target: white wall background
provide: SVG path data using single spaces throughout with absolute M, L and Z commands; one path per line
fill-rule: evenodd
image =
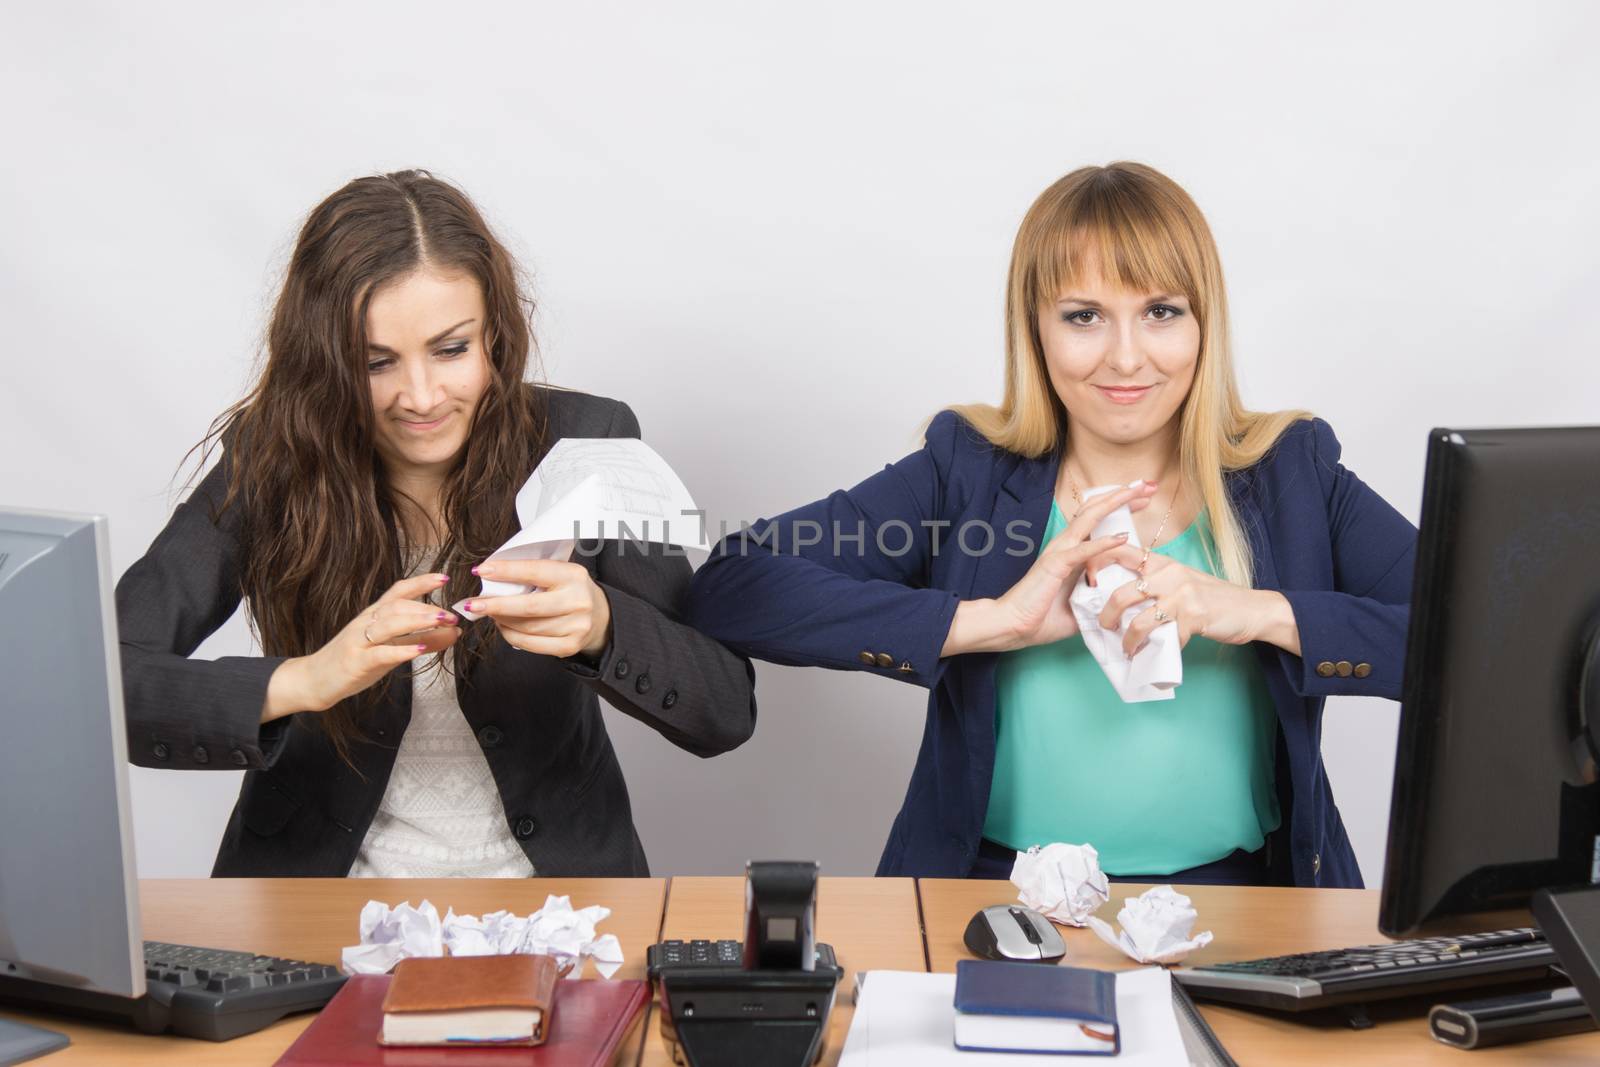
M 1229 276 L 1242 384 L 1252 407 L 1309 406 L 1335 424 L 1349 465 L 1415 521 L 1426 432 L 1430 426 L 1600 422 L 1600 196 L 1594 121 L 1600 77 L 1592 52 L 1600 10 L 1590 3 L 1277 5 L 1056 3 L 938 6 L 926 4 L 389 4 L 29 4 L 8 7 L 0 85 L 0 331 L 0 504 L 108 513 L 118 574 L 140 555 L 166 519 L 177 460 L 245 386 L 281 265 L 304 212 L 351 176 L 421 164 L 464 184 L 536 275 L 542 348 L 551 381 L 623 398 L 714 519 L 767 515 L 855 481 L 916 446 L 919 423 L 946 402 L 999 397 L 1003 274 L 1014 229 L 1034 195 L 1069 168 L 1123 157 L 1153 163 L 1187 186 L 1211 219 Z M 816 856 L 831 874 L 869 874 L 903 792 L 921 731 L 924 691 L 881 679 L 761 666 L 759 733 L 735 754 L 701 763 L 620 714 L 608 713 L 655 873 L 734 873 L 748 856 Z M 139 868 L 147 876 L 205 875 L 240 776 L 133 770 Z M 1328 707 L 1325 754 L 1369 884 L 1381 875 L 1397 708 L 1379 700 L 1334 699 Z M 236 654 L 249 643 L 238 618 L 199 653 Z

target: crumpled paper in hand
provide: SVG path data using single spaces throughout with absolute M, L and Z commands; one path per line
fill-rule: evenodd
M 1085 644 L 1124 703 L 1174 699 L 1174 688 L 1182 683 L 1183 673 L 1180 637 L 1176 622 L 1161 623 L 1151 630 L 1143 647 L 1129 659 L 1121 643 L 1128 623 L 1151 606 L 1150 600 L 1140 600 L 1124 611 L 1118 631 L 1103 630 L 1098 618 L 1112 595 L 1123 585 L 1138 580 L 1140 575 L 1114 562 L 1098 570 L 1094 587 L 1088 584 L 1086 574 L 1080 577 L 1068 600 Z M 1127 546 L 1138 549 L 1142 546 L 1129 507 L 1124 505 L 1103 518 L 1089 535 L 1096 539 L 1119 533 L 1128 534 Z M 1105 486 L 1084 491 L 1083 501 L 1123 487 Z
M 1011 881 L 1019 890 L 1019 901 L 1060 923 L 1082 928 L 1089 915 L 1109 900 L 1109 884 L 1099 865 L 1097 851 L 1089 844 L 1079 845 L 1054 843 L 1042 848 L 1036 846 L 1018 854 L 1011 875 Z
M 525 917 L 503 910 L 481 916 L 458 915 L 450 908 L 442 921 L 433 905 L 425 899 L 416 909 L 407 902 L 392 908 L 380 901 L 368 901 L 360 916 L 360 944 L 342 949 L 341 968 L 347 974 L 385 974 L 401 959 L 411 957 L 453 955 L 544 954 L 554 956 L 571 978 L 581 977 L 584 959 L 592 959 L 601 976 L 611 978 L 625 961 L 615 934 L 597 935 L 596 925 L 611 914 L 603 905 L 573 910 L 569 897 L 550 895 L 542 908 Z
M 1117 917 L 1121 927 L 1120 933 L 1114 932 L 1108 923 L 1095 917 L 1088 918 L 1089 925 L 1102 940 L 1141 963 L 1164 964 L 1176 962 L 1195 950 L 1209 944 L 1214 938 L 1209 930 L 1190 937 L 1190 932 L 1198 917 L 1189 897 L 1176 891 L 1171 885 L 1156 886 L 1137 897 L 1127 898 Z

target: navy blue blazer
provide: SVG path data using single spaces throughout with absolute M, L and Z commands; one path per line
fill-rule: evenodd
M 727 536 L 694 577 L 688 605 L 689 622 L 742 653 L 777 663 L 866 671 L 929 688 L 926 728 L 907 792 L 882 854 L 879 876 L 966 877 L 975 862 L 986 814 L 995 757 L 996 653 L 939 656 L 959 601 L 1003 595 L 1030 568 L 1048 519 L 1061 456 L 1028 459 L 991 445 L 954 412 L 943 412 L 930 423 L 923 448 L 858 485 Z M 1324 698 L 1345 693 L 1399 699 L 1417 531 L 1407 520 L 1339 462 L 1340 444 L 1325 421 L 1294 423 L 1256 466 L 1227 474 L 1227 487 L 1253 551 L 1256 588 L 1280 590 L 1291 603 L 1299 629 L 1302 655 L 1256 643 L 1280 724 L 1276 776 L 1297 886 L 1361 887 L 1360 872 L 1328 782 L 1320 750 Z

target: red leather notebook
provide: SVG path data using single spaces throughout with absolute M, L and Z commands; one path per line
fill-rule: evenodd
M 382 1006 L 392 977 L 388 975 L 353 975 L 277 1063 L 277 1067 L 331 1067 L 335 1065 L 394 1067 L 428 1067 L 465 1064 L 471 1067 L 607 1067 L 640 1015 L 649 995 L 649 984 L 643 980 L 558 980 L 549 1035 L 542 1046 L 478 1047 L 382 1046 L 377 1041 L 383 1018 Z

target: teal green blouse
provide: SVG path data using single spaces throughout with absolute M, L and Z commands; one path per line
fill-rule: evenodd
M 984 837 L 1015 849 L 1058 842 L 1093 844 L 1107 873 L 1165 875 L 1222 858 L 1238 848 L 1254 852 L 1281 820 L 1274 785 L 1275 713 L 1254 649 L 1194 637 L 1183 650 L 1183 680 L 1171 700 L 1124 704 L 1079 635 L 1058 642 L 1002 654 L 997 669 L 997 751 Z M 1153 550 L 1201 572 L 1214 573 L 1210 525 L 1204 512 L 1185 532 Z M 1054 504 L 1042 543 L 1046 544 L 1067 525 Z

